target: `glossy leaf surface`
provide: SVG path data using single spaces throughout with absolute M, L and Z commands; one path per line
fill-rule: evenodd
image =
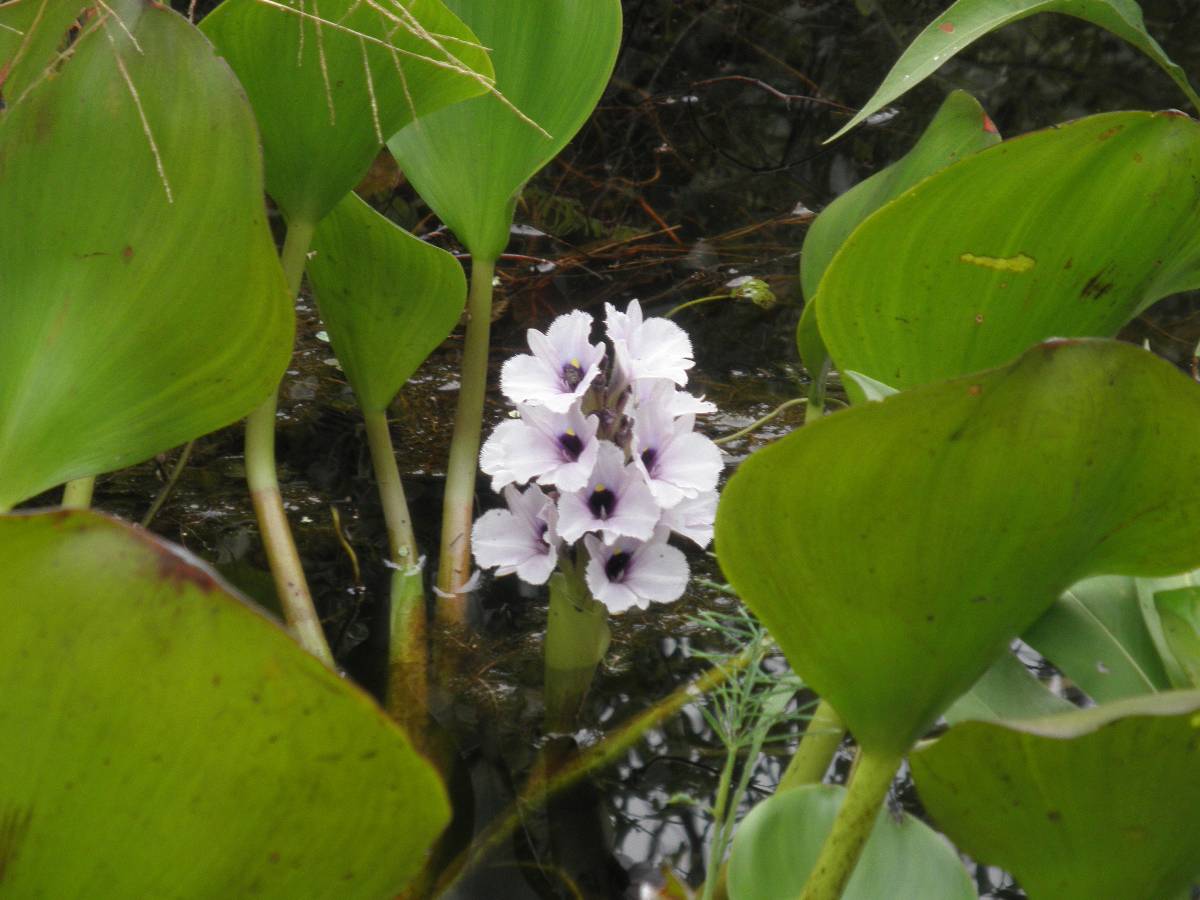
M 1173 687 L 1181 689 L 1196 687 L 1188 667 L 1177 657 L 1176 650 L 1186 647 L 1187 641 L 1180 647 L 1178 639 L 1185 634 L 1178 629 L 1184 622 L 1168 620 L 1172 612 L 1187 608 L 1188 592 L 1200 592 L 1200 571 L 1191 571 L 1159 578 L 1135 578 L 1137 600 L 1146 629 L 1165 670 L 1168 683 Z M 1164 604 L 1159 602 L 1160 595 L 1164 598 L 1173 597 Z M 1163 616 L 1164 606 L 1169 610 L 1167 618 Z M 1175 633 L 1168 636 L 1168 629 Z
M 0 517 L 0 604 L 6 625 L 0 638 L 0 668 L 6 689 L 0 709 L 0 817 L 5 852 L 4 889 L 11 896 L 214 897 L 334 897 L 370 900 L 395 894 L 412 875 L 448 818 L 448 801 L 434 772 L 369 697 L 301 649 L 283 629 L 229 593 L 210 570 L 178 548 L 96 513 L 56 513 Z
M 226 0 L 200 24 L 240 78 L 253 105 L 262 135 L 267 190 L 290 220 L 317 223 L 362 179 L 386 139 L 416 117 L 483 92 L 492 74 L 490 62 L 472 32 L 438 0 L 404 0 L 391 6 L 339 0 L 310 5 L 302 2 L 285 9 L 255 0 Z
M 384 410 L 426 357 L 447 337 L 460 318 L 466 299 L 466 280 L 461 266 L 451 254 L 416 238 L 381 215 L 351 193 L 319 224 L 306 270 L 335 352 L 364 410 Z
M 291 353 L 294 319 L 265 215 L 257 137 L 251 111 L 235 79 L 202 36 L 166 7 L 125 0 L 100 10 L 59 70 L 0 113 L 0 502 L 0 510 L 69 479 L 130 465 L 239 419 L 271 393 Z
M 425 200 L 475 256 L 494 261 L 507 245 L 515 204 L 526 181 L 565 146 L 587 119 L 605 87 L 614 65 L 621 34 L 621 5 L 619 0 L 505 0 L 447 0 L 447 5 L 466 21 L 492 53 L 498 91 L 547 133 L 548 137 L 489 94 L 432 114 L 396 134 L 387 142 L 405 173 Z
M 1100 576 L 1084 580 L 1068 589 L 1034 625 L 1022 635 L 1023 639 L 1050 661 L 1096 702 L 1105 702 L 1165 690 L 1171 686 L 1140 611 L 1135 579 L 1119 576 Z
M 872 213 L 923 179 L 962 158 L 1000 141 L 999 134 L 984 110 L 972 96 L 962 91 L 955 91 L 949 95 L 917 143 L 904 157 L 852 188 L 827 206 L 809 228 L 803 245 L 800 270 L 803 292 L 808 301 L 798 328 L 797 339 L 802 360 L 811 373 L 819 371 L 827 354 L 817 326 L 815 300 L 819 283 L 834 254 L 854 229 Z
M 1175 82 L 1194 106 L 1200 107 L 1200 101 L 1182 69 L 1171 61 L 1157 41 L 1147 32 L 1141 9 L 1135 0 L 958 0 L 924 30 L 903 53 L 875 93 L 851 120 L 829 140 L 837 138 L 917 85 L 949 59 L 976 40 L 999 28 L 1039 13 L 1059 13 L 1079 18 L 1106 29 L 1139 49 L 1160 66 Z
M 728 868 L 730 900 L 792 900 L 800 895 L 847 790 L 834 785 L 810 785 L 779 793 L 758 804 L 738 827 Z M 957 855 L 936 832 L 907 813 L 897 822 L 881 809 L 872 832 L 842 898 L 846 900 L 878 900 L 885 897 L 921 898 L 925 900 L 973 900 L 977 896 Z
M 970 722 L 957 725 L 935 742 L 911 755 L 910 763 L 922 802 L 944 834 L 973 858 L 1011 871 L 1033 900 L 1094 900 L 1101 897 L 1128 900 L 1160 900 L 1180 893 L 1200 871 L 1200 778 L 1195 777 L 1200 756 L 1200 692 L 1173 692 L 1137 698 L 1048 718 L 992 723 Z
M 1059 341 L 1037 346 L 1007 367 L 913 390 L 829 416 L 753 454 L 732 477 L 721 498 L 716 523 L 716 554 L 732 586 L 771 631 L 799 675 L 836 709 L 865 749 L 899 755 L 1067 588 L 1086 576 L 1113 570 L 1148 574 L 1187 570 L 1200 555 L 1200 522 L 1192 512 L 1200 495 L 1200 389 L 1165 362 L 1132 345 L 1105 341 Z M 794 473 L 817 472 L 821 478 L 798 478 Z
M 1200 124 L 1181 115 L 1132 112 L 1098 115 L 1007 141 L 978 153 L 934 175 L 878 211 L 846 240 L 823 278 L 816 311 L 822 337 L 838 367 L 853 369 L 901 389 L 1006 363 L 1035 342 L 1053 337 L 1112 336 L 1132 317 L 1163 296 L 1200 285 L 1200 206 L 1194 202 L 1193 184 L 1200 175 Z

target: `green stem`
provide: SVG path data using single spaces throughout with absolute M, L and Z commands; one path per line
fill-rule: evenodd
M 390 559 L 393 567 L 390 602 L 388 677 L 385 707 L 395 720 L 406 726 L 410 735 L 415 737 L 422 732 L 427 708 L 427 669 L 425 599 L 422 568 L 409 510 L 396 460 L 385 410 L 363 410 L 371 457 L 388 533 Z
M 809 784 L 816 784 L 821 782 L 838 748 L 845 733 L 844 723 L 830 704 L 822 698 L 814 711 L 798 747 L 780 781 L 777 792 Z
M 141 527 L 148 528 L 163 506 L 175 488 L 189 459 L 195 443 L 194 439 L 184 446 L 164 485 L 141 521 Z
M 247 417 L 245 447 L 246 475 L 268 560 L 288 625 L 303 647 L 332 668 L 334 661 L 312 599 L 282 501 L 275 464 L 275 423 L 277 408 L 277 390 Z M 295 221 L 290 223 L 281 256 L 281 263 L 292 298 L 298 296 L 306 255 L 315 227 L 313 223 Z
M 470 537 L 473 518 L 478 455 L 480 450 L 483 413 L 487 382 L 492 293 L 495 260 L 473 257 L 467 311 L 467 321 L 458 401 L 448 463 L 443 508 L 443 523 L 439 563 L 438 584 L 441 593 L 436 607 L 438 619 L 451 626 L 462 627 L 468 622 L 467 596 L 460 591 L 469 579 L 471 559 Z
M 672 318 L 678 313 L 692 307 L 709 302 L 733 298 L 735 296 L 730 293 L 723 293 L 725 294 L 711 295 L 685 302 L 676 306 L 664 314 L 661 318 Z
M 551 734 L 573 732 L 578 726 L 579 715 L 598 666 L 609 646 L 610 634 L 607 609 L 591 597 L 581 574 L 573 568 L 569 571 L 558 571 L 551 576 L 548 620 L 544 643 L 544 682 L 545 730 Z
M 65 485 L 62 503 L 63 509 L 88 509 L 91 505 L 95 484 L 95 476 L 89 476 L 70 481 Z
M 787 410 L 797 405 L 810 402 L 805 398 L 794 398 L 781 404 L 773 410 L 750 425 L 738 431 L 714 440 L 717 445 L 721 445 L 732 442 L 753 432 L 774 419 Z
M 721 880 L 720 874 L 723 868 L 723 862 L 732 815 L 728 811 L 732 778 L 737 756 L 736 752 L 728 752 L 719 780 L 713 812 L 714 833 L 709 856 L 706 879 L 703 888 L 702 900 L 713 900 Z M 752 769 L 754 760 L 748 756 L 745 768 Z
M 903 757 L 865 751 L 861 749 L 848 785 L 848 789 L 829 834 L 820 851 L 811 874 L 799 900 L 839 900 L 875 824 L 893 778 Z

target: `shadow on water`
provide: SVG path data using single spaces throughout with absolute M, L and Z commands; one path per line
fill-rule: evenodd
M 906 151 L 949 88 L 964 87 L 977 94 L 1006 135 L 1095 111 L 1180 105 L 1164 75 L 1131 49 L 1081 22 L 1053 15 L 1013 26 L 970 49 L 877 120 L 832 146 L 821 144 L 871 92 L 905 43 L 947 2 L 774 0 L 714 3 L 709 0 L 625 0 L 626 36 L 615 76 L 595 116 L 562 155 L 531 183 L 520 206 L 509 255 L 502 259 L 493 366 L 523 347 L 525 327 L 544 327 L 560 311 L 641 299 L 651 315 L 722 290 L 732 278 L 749 275 L 767 280 L 780 301 L 772 310 L 727 301 L 706 304 L 679 314 L 697 349 L 692 388 L 718 402 L 721 412 L 703 426 L 714 437 L 738 430 L 802 391 L 806 381 L 792 339 L 802 303 L 795 273 L 806 225 L 829 200 Z M 623 760 L 532 816 L 490 868 L 463 883 L 459 897 L 644 897 L 667 866 L 692 885 L 702 880 L 709 819 L 698 807 L 675 802 L 682 795 L 710 803 L 724 751 L 694 706 L 648 734 Z M 335 653 L 354 676 L 375 687 L 380 600 L 386 596 L 385 532 L 359 415 L 310 301 L 300 300 L 298 352 L 282 388 L 278 446 L 285 501 Z M 544 596 L 506 579 L 487 585 L 481 645 L 444 722 L 460 748 L 476 811 L 483 819 L 506 807 L 546 741 L 541 735 L 541 639 L 546 617 Z M 719 591 L 697 586 L 676 606 L 624 615 L 613 622 L 613 640 L 575 735 L 557 740 L 586 746 L 706 667 L 693 651 L 721 643 L 689 619 L 689 613 L 731 604 Z M 203 438 L 153 529 L 209 560 L 255 597 L 270 599 L 271 585 L 244 485 L 240 431 L 231 429 Z M 400 461 L 422 546 L 435 548 L 441 482 L 456 394 L 460 333 L 433 355 L 391 408 Z M 377 206 L 434 243 L 460 250 L 384 159 L 363 188 Z M 1200 72 L 1200 23 L 1189 0 L 1143 2 L 1150 29 L 1186 70 Z M 161 486 L 170 458 L 100 478 L 96 506 L 137 520 Z M 1133 325 L 1129 335 L 1183 361 L 1200 332 L 1190 301 L 1175 299 Z M 728 471 L 756 447 L 800 424 L 798 408 L 727 448 Z M 766 796 L 780 775 L 781 761 L 768 755 L 755 770 L 750 800 Z M 981 893 L 994 898 L 1022 896 L 1001 873 L 977 871 Z M 692 552 L 694 571 L 719 582 L 712 559 Z M 494 423 L 504 414 L 493 386 L 487 414 Z M 480 482 L 481 505 L 495 504 L 486 483 Z

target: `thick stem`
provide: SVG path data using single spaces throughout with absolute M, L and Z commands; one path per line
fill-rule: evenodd
M 332 668 L 334 661 L 314 606 L 282 501 L 275 465 L 275 423 L 277 407 L 277 390 L 248 416 L 246 424 L 245 459 L 246 475 L 268 560 L 287 623 L 302 646 Z M 296 220 L 290 224 L 280 260 L 292 298 L 298 295 L 306 255 L 314 230 L 314 224 Z
M 830 704 L 822 698 L 814 711 L 798 747 L 779 783 L 777 792 L 809 784 L 816 784 L 821 782 L 838 748 L 845 733 L 844 723 Z
M 67 509 L 88 509 L 91 505 L 95 484 L 95 475 L 72 480 L 66 483 L 62 500 L 62 508 Z
M 861 747 L 845 797 L 836 817 L 831 831 L 821 849 L 799 900 L 839 900 L 875 824 L 893 778 L 903 757 L 862 751 Z
M 471 558 L 470 538 L 473 519 L 475 486 L 487 381 L 492 292 L 495 261 L 476 257 L 472 261 L 466 330 L 458 401 L 449 457 L 443 507 L 443 520 L 438 579 L 440 593 L 436 616 L 447 626 L 465 627 L 469 618 L 466 595 L 460 592 L 469 579 Z
M 548 621 L 544 644 L 544 666 L 545 730 L 549 733 L 573 732 L 578 726 L 578 717 L 598 666 L 608 648 L 610 637 L 607 609 L 591 597 L 577 570 L 569 574 L 560 570 L 551 577 Z
M 363 410 L 373 467 L 387 527 L 390 559 L 393 566 L 390 602 L 388 672 L 386 707 L 389 713 L 415 737 L 422 732 L 427 709 L 427 668 L 425 599 L 422 568 L 405 494 L 396 460 L 385 410 Z

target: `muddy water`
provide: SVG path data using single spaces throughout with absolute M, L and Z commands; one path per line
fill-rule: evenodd
M 557 312 L 640 297 L 651 314 L 722 290 L 730 279 L 748 274 L 768 280 L 780 301 L 771 311 L 733 302 L 713 302 L 679 314 L 697 346 L 694 385 L 722 409 L 704 426 L 713 437 L 734 432 L 803 390 L 806 380 L 791 342 L 801 302 L 795 276 L 800 244 L 813 210 L 906 151 L 948 89 L 962 86 L 977 93 L 1004 133 L 1012 134 L 1088 112 L 1183 105 L 1164 75 L 1119 42 L 1073 19 L 1045 17 L 1009 28 L 968 51 L 874 123 L 831 147 L 820 144 L 872 90 L 900 49 L 944 4 L 926 2 L 626 0 L 627 35 L 615 78 L 597 113 L 559 160 L 533 181 L 518 212 L 511 256 L 501 261 L 494 365 L 523 348 L 524 327 L 544 327 Z M 723 752 L 697 710 L 691 709 L 648 736 L 628 757 L 526 827 L 482 880 L 466 884 L 463 897 L 636 896 L 668 866 L 694 885 L 702 878 L 708 819 L 701 811 L 670 800 L 682 794 L 710 802 Z M 280 394 L 279 457 L 284 494 L 315 594 L 339 660 L 368 686 L 375 686 L 379 603 L 385 595 L 384 525 L 374 494 L 362 425 L 312 304 L 302 298 L 297 354 Z M 546 620 L 544 598 L 506 580 L 487 587 L 481 663 L 467 674 L 449 726 L 460 743 L 477 812 L 504 807 L 533 759 L 540 725 L 540 636 Z M 705 667 L 693 651 L 721 643 L 689 620 L 690 613 L 732 602 L 714 588 L 698 586 L 671 608 L 621 616 L 575 739 L 585 745 Z M 251 594 L 269 598 L 270 586 L 244 486 L 240 434 L 234 428 L 202 439 L 153 529 L 219 565 Z M 403 473 L 423 547 L 433 548 L 454 401 L 461 334 L 440 348 L 396 400 L 391 413 Z M 172 461 L 169 457 L 99 479 L 96 506 L 136 520 L 150 503 Z M 1184 69 L 1200 73 L 1200 27 L 1189 0 L 1144 2 L 1150 27 Z M 1130 330 L 1166 355 L 1182 360 L 1197 336 L 1190 302 L 1172 301 Z M 420 202 L 384 168 L 371 199 L 402 223 L 452 251 L 457 248 Z M 727 448 L 730 471 L 750 451 L 800 423 L 797 409 Z M 1020 896 L 1001 874 L 978 871 L 979 888 L 989 897 Z M 780 769 L 770 756 L 756 770 L 751 799 L 767 795 Z M 710 557 L 692 553 L 696 574 L 720 580 Z M 493 391 L 487 413 L 494 422 L 504 413 Z M 481 482 L 481 502 L 494 502 Z

